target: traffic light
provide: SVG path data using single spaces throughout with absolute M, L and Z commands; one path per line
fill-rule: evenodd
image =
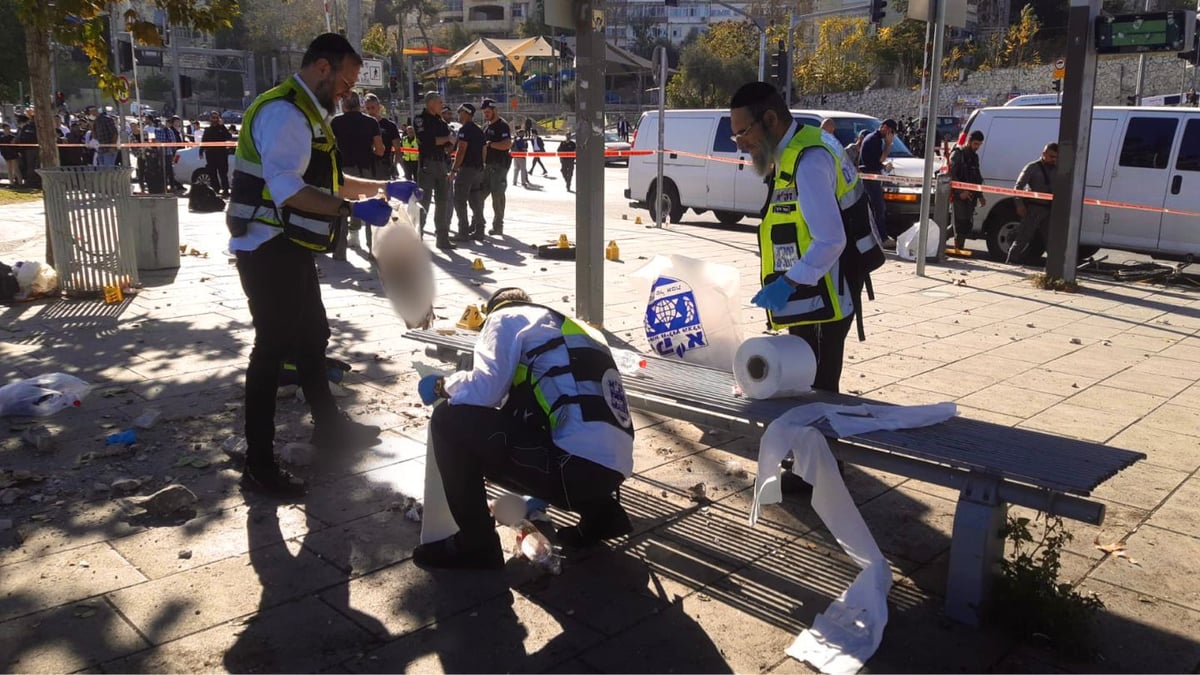
M 775 72 L 775 77 L 780 88 L 785 87 L 787 83 L 787 73 L 789 62 L 788 54 L 785 48 L 784 42 L 781 39 L 778 43 L 776 58 L 774 62 Z
M 122 40 L 118 40 L 118 71 L 123 72 L 132 71 L 134 62 L 133 59 L 133 47 L 131 42 Z
M 1062 84 L 1061 80 L 1056 79 L 1052 81 L 1052 87 L 1055 92 L 1061 92 L 1061 84 Z
M 191 98 L 193 94 L 193 82 L 191 76 L 181 75 L 179 76 L 180 86 L 180 96 L 184 99 Z
M 60 91 L 55 93 L 55 103 L 57 107 L 62 107 L 65 103 L 65 98 L 64 93 Z
M 870 11 L 870 22 L 876 24 L 881 24 L 886 16 L 887 0 L 871 0 Z
M 413 81 L 412 85 L 414 101 L 415 100 L 421 99 L 423 95 L 421 88 L 421 83 L 417 81 Z
M 1137 97 L 1134 95 L 1126 96 L 1127 106 L 1137 106 Z
M 398 93 L 399 84 L 398 77 L 392 76 L 389 80 L 389 91 L 393 94 Z

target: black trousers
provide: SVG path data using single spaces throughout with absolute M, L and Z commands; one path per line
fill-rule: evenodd
M 251 252 L 237 251 L 237 266 L 242 286 L 247 298 L 255 332 L 254 344 L 246 374 L 245 395 L 245 435 L 247 443 L 247 464 L 256 468 L 266 468 L 274 465 L 273 453 L 275 402 L 281 368 L 285 359 L 293 359 L 314 421 L 318 425 L 335 422 L 338 411 L 328 385 L 325 358 L 330 333 L 312 253 L 282 236 L 277 236 Z
M 494 408 L 443 404 L 434 409 L 430 424 L 430 432 L 449 507 L 465 540 L 481 542 L 489 536 L 495 526 L 486 502 L 484 478 L 516 493 L 537 497 L 557 507 L 576 512 L 583 518 L 605 519 L 620 508 L 614 493 L 624 479 L 621 473 L 569 453 L 554 445 L 548 437 L 527 427 L 515 418 Z
M 485 164 L 483 182 L 483 199 L 491 197 L 493 206 L 493 218 L 492 225 L 495 230 L 499 231 L 503 229 L 506 206 L 507 172 L 507 166 L 503 164 Z
M 208 171 L 210 179 L 210 186 L 215 190 L 219 190 L 227 193 L 230 189 L 228 171 L 228 156 L 221 152 L 219 157 L 214 155 L 207 157 L 206 167 Z
M 420 216 L 420 228 L 423 233 L 430 209 L 430 203 L 434 204 L 434 216 L 435 234 L 439 241 L 448 239 L 451 210 L 450 195 L 450 185 L 447 174 L 445 162 L 440 160 L 428 160 L 422 159 L 419 174 L 418 185 L 423 191 L 424 195 L 421 201 L 422 209 Z
M 960 249 L 965 248 L 966 239 L 973 229 L 973 219 L 976 202 L 975 198 L 965 200 L 960 197 L 954 199 L 952 208 L 955 248 Z M 956 197 L 958 193 L 953 193 Z
M 855 318 L 853 314 L 838 321 L 818 324 L 808 324 L 788 327 L 789 334 L 803 338 L 808 343 L 816 358 L 817 366 L 813 385 L 814 389 L 836 393 L 840 391 L 840 381 L 844 358 L 844 344 Z M 851 283 L 851 293 L 856 304 L 856 311 L 861 311 L 860 300 L 862 285 Z
M 483 188 L 483 168 L 462 166 L 455 175 L 453 195 L 454 207 L 458 222 L 458 231 L 460 235 L 470 236 L 478 229 L 481 236 L 484 225 L 483 206 L 484 197 Z M 470 209 L 470 217 L 468 217 L 468 205 Z

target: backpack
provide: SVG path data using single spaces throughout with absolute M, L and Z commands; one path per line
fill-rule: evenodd
M 856 323 L 859 341 L 865 341 L 862 305 L 862 291 L 865 287 L 868 299 L 875 300 L 870 273 L 880 268 L 886 259 L 871 223 L 867 196 L 865 192 L 853 205 L 841 211 L 846 243 L 839 260 L 839 265 L 843 275 L 850 284 L 856 308 Z
M 189 203 L 189 212 L 209 213 L 225 211 L 226 202 L 218 196 L 209 183 L 200 181 L 192 184 L 188 197 Z

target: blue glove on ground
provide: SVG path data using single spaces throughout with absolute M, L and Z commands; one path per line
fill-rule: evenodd
M 413 196 L 417 200 L 423 199 L 424 194 L 416 182 L 403 180 L 387 182 L 385 191 L 388 198 L 408 203 Z
M 372 226 L 380 227 L 388 224 L 392 213 L 392 208 L 384 199 L 368 199 L 359 201 L 353 203 L 351 211 L 353 217 L 357 218 Z
M 783 309 L 795 289 L 784 276 L 780 276 L 756 293 L 752 300 L 753 305 L 775 312 Z
M 432 374 L 424 377 L 420 380 L 417 387 L 419 395 L 423 403 L 427 405 L 433 404 L 439 397 L 436 392 L 437 386 L 437 382 L 441 379 L 441 376 Z

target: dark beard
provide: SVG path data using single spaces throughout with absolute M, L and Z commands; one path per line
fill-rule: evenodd
M 333 99 L 332 92 L 335 74 L 334 76 L 320 82 L 316 86 L 313 91 L 314 96 L 323 108 L 331 115 L 336 114 L 336 103 Z

